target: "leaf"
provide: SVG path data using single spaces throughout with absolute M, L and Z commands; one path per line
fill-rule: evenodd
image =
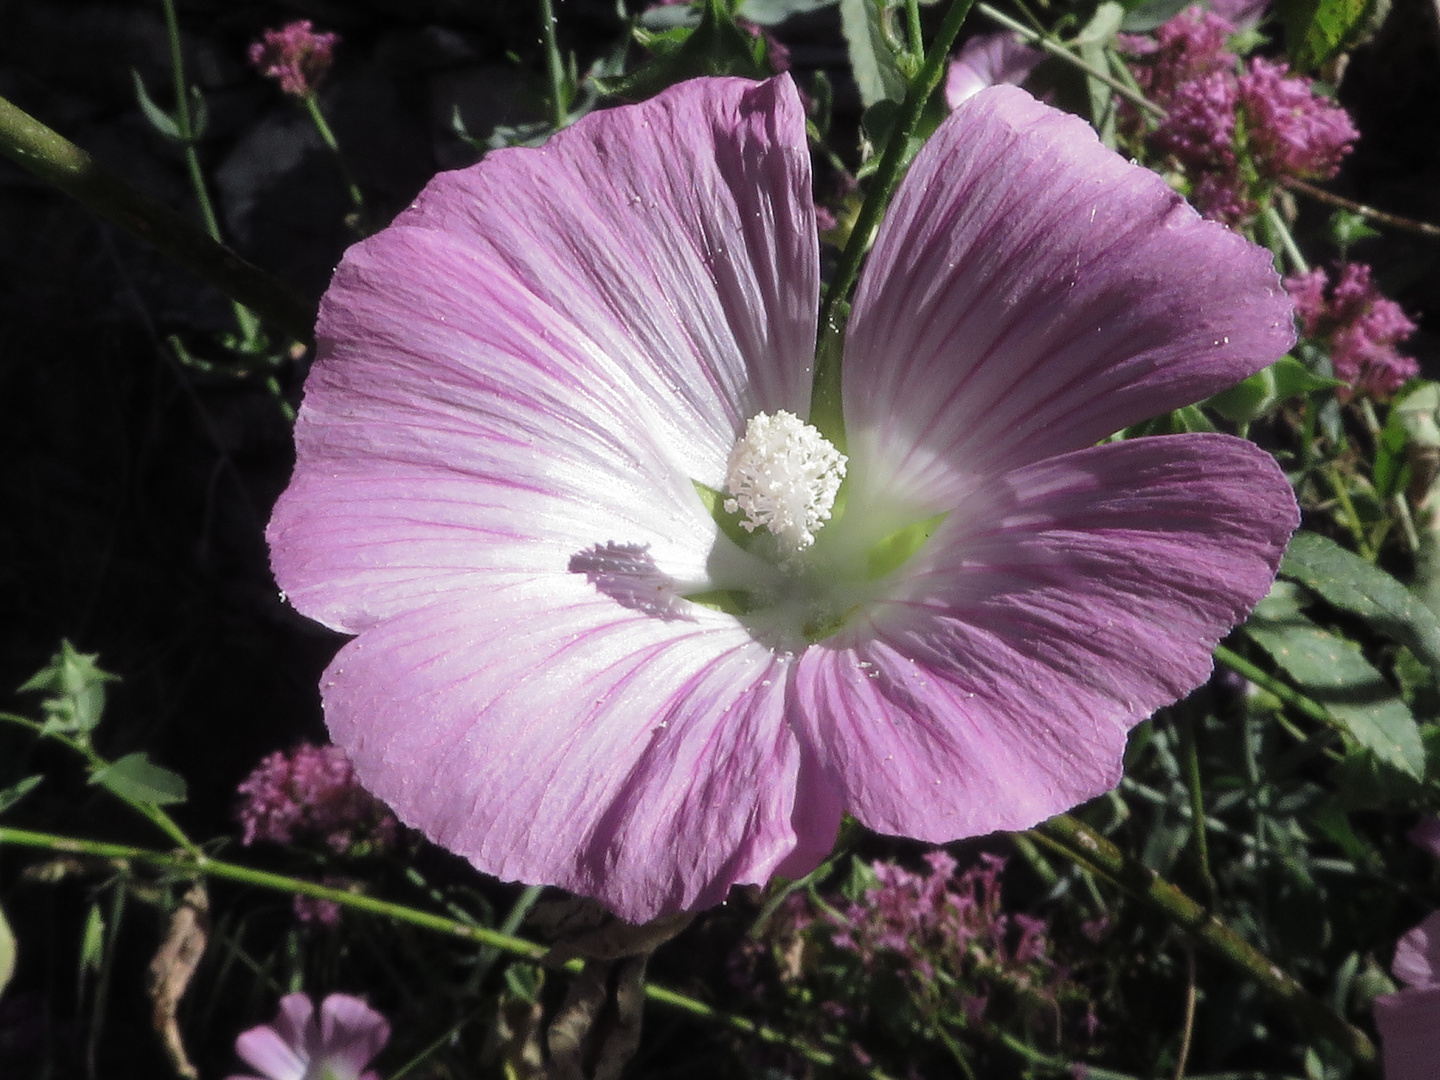
M 42 700 L 46 730 L 84 734 L 94 729 L 102 717 L 105 701 L 104 683 L 119 679 L 94 664 L 98 654 L 81 654 L 66 640 L 62 640 L 60 651 L 53 655 L 49 664 L 19 687 L 19 692 L 50 692 L 52 696 Z
M 5 916 L 3 909 L 0 909 L 0 996 L 2 996 L 15 971 L 17 954 L 17 943 L 10 925 Z
M 1092 67 L 1101 70 L 1108 70 L 1109 62 L 1106 53 L 1113 45 L 1125 15 L 1124 8 L 1113 0 L 1107 0 L 1098 6 L 1094 15 L 1075 38 L 1082 59 Z M 1106 146 L 1112 149 L 1116 148 L 1116 98 L 1110 86 L 1098 79 L 1087 75 L 1086 79 L 1092 123 Z
M 105 923 L 98 904 L 92 904 L 88 914 L 82 940 L 79 958 L 81 973 L 99 971 L 102 962 L 105 932 Z
M 175 119 L 157 105 L 150 97 L 138 70 L 131 69 L 137 101 L 143 114 L 152 127 L 164 137 L 172 141 L 181 142 L 182 138 L 179 126 Z
M 1357 645 L 1318 626 L 1297 610 L 1281 611 L 1279 602 L 1263 603 L 1244 629 L 1247 636 L 1264 650 L 1311 697 L 1323 705 L 1336 724 L 1357 743 L 1374 754 L 1379 761 L 1416 780 L 1425 775 L 1425 752 L 1416 720 L 1397 693 L 1365 658 Z
M 1295 535 L 1281 565 L 1280 574 L 1307 587 L 1335 607 L 1359 616 L 1377 630 L 1398 643 L 1406 646 L 1433 671 L 1440 672 L 1440 619 L 1414 594 L 1388 574 L 1330 540 L 1315 533 L 1302 532 Z
M 1328 226 L 1332 242 L 1343 251 L 1351 245 L 1362 240 L 1378 237 L 1383 234 L 1369 226 L 1365 217 L 1351 211 L 1341 209 L 1335 211 L 1329 219 Z
M 1322 66 L 1348 47 L 1356 44 L 1367 29 L 1373 12 L 1379 5 L 1372 0 L 1278 0 L 1275 9 L 1285 28 L 1286 47 L 1294 67 L 1303 72 L 1311 72 Z
M 807 14 L 837 4 L 840 0 L 742 0 L 736 15 L 750 22 L 765 26 L 777 25 L 794 15 Z
M 867 108 L 882 100 L 904 101 L 906 82 L 898 67 L 896 55 L 885 33 L 884 23 L 885 13 L 877 0 L 840 0 L 841 22 L 854 77 L 859 88 L 862 102 Z
M 1128 9 L 1120 28 L 1124 33 L 1147 33 L 1169 20 L 1190 4 L 1194 0 L 1146 0 L 1138 4 L 1127 4 Z
M 678 46 L 628 75 L 615 78 L 593 78 L 589 81 L 602 93 L 631 101 L 643 100 L 672 85 L 694 77 L 727 75 L 758 79 L 769 77 L 772 73 L 758 57 L 763 54 L 764 44 L 738 27 L 722 0 L 708 0 L 700 22 Z
M 5 812 L 18 803 L 32 790 L 42 782 L 43 776 L 35 775 L 23 779 L 11 786 L 0 791 L 0 813 Z
M 1280 402 L 1301 394 L 1345 385 L 1342 381 L 1314 374 L 1301 361 L 1287 355 L 1273 364 L 1205 402 L 1223 416 L 1236 423 L 1247 423 L 1267 412 Z
M 91 774 L 89 782 L 103 786 L 117 795 L 130 801 L 162 805 L 182 803 L 187 799 L 186 783 L 183 777 L 167 769 L 153 764 L 144 752 L 134 752 Z

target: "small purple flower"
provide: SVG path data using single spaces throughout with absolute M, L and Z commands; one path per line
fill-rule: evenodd
M 385 1018 L 358 998 L 336 992 L 323 1000 L 317 1020 L 312 999 L 302 992 L 282 997 L 276 1021 L 243 1032 L 236 1040 L 236 1053 L 262 1076 L 231 1076 L 233 1080 L 379 1080 L 375 1072 L 363 1070 L 388 1042 L 390 1027 Z
M 1120 45 L 1127 53 L 1138 58 L 1134 74 L 1140 89 L 1154 102 L 1168 109 L 1175 92 L 1186 84 L 1219 72 L 1232 72 L 1236 61 L 1235 54 L 1228 50 L 1228 39 L 1236 30 L 1229 21 L 1196 5 L 1192 5 L 1155 29 L 1152 36 L 1120 35 Z
M 289 754 L 277 752 L 265 758 L 237 789 L 242 798 L 236 813 L 243 830 L 242 842 L 248 845 L 260 840 L 286 844 L 319 839 L 337 853 L 356 853 L 357 847 L 384 849 L 394 844 L 399 826 L 393 815 L 361 786 L 344 751 L 337 747 L 302 744 Z
M 339 34 L 314 32 L 310 20 L 301 20 L 287 24 L 281 29 L 264 31 L 262 40 L 252 43 L 249 50 L 249 62 L 266 77 L 276 79 L 286 94 L 302 98 L 311 95 L 332 64 L 334 47 L 339 41 Z
M 1398 352 L 1395 347 L 1417 328 L 1396 303 L 1382 295 L 1372 283 L 1370 266 L 1350 262 L 1341 266 L 1338 280 L 1329 289 L 1329 278 L 1322 268 L 1288 278 L 1284 281 L 1293 298 L 1302 336 L 1316 341 L 1329 350 L 1336 377 L 1350 384 L 1352 392 L 1382 399 L 1392 395 L 1419 372 L 1417 361 Z
M 1120 428 L 1215 393 L 1280 357 L 1294 340 L 1291 308 L 1266 252 L 1195 214 L 1159 177 L 1106 149 L 1087 125 L 1007 85 L 981 90 L 955 110 L 916 157 L 878 233 L 846 327 L 838 416 L 810 425 L 820 268 L 804 112 L 792 80 L 695 79 L 639 104 L 589 114 L 539 148 L 497 150 L 473 168 L 439 175 L 391 227 L 349 249 L 321 305 L 318 354 L 296 429 L 298 466 L 267 530 L 277 579 L 296 608 L 354 638 L 322 677 L 325 718 L 364 784 L 435 841 L 501 878 L 560 885 L 637 922 L 722 901 L 732 885 L 808 873 L 829 853 L 846 811 L 876 831 L 934 842 L 1027 826 L 1115 785 L 1129 728 L 1209 678 L 1213 645 L 1266 593 L 1298 510 L 1274 459 L 1245 440 L 1203 433 L 1096 444 Z
M 1236 81 L 1239 107 L 1243 112 L 1249 136 L 1249 149 L 1262 176 L 1276 181 L 1288 178 L 1327 179 L 1333 176 L 1359 136 L 1346 111 L 1315 92 L 1313 81 L 1306 77 L 1289 75 L 1287 65 L 1256 56 Z
M 968 40 L 948 66 L 944 92 L 947 106 L 952 110 L 985 87 L 1000 84 L 1020 85 L 1045 58 L 1044 52 L 1025 45 L 1013 33 L 1001 32 L 973 37 Z

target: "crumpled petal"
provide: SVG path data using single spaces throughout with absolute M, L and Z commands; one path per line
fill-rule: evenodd
M 826 799 L 795 795 L 802 771 L 801 750 L 785 720 L 786 660 L 753 640 L 732 618 L 698 608 L 693 618 L 665 621 L 618 605 L 577 574 L 455 597 L 387 620 L 344 647 L 321 682 L 327 720 L 337 742 L 347 748 L 361 782 L 429 838 L 500 878 L 553 884 L 601 900 L 620 917 L 641 923 L 662 913 L 719 903 L 735 882 L 766 882 L 798 844 L 807 852 L 828 850 L 839 824 L 838 806 L 825 821 L 814 816 Z
M 297 468 L 267 531 L 277 580 L 299 611 L 351 633 L 485 579 L 563 570 L 574 551 L 611 540 L 642 543 L 670 573 L 697 571 L 713 538 L 713 526 L 695 496 L 691 480 L 723 486 L 726 456 L 750 414 L 781 409 L 807 415 L 818 305 L 818 247 L 802 106 L 788 76 L 762 84 L 719 78 L 682 84 L 640 105 L 592 114 L 539 149 L 499 150 L 471 169 L 439 175 L 394 225 L 348 251 L 321 306 L 318 356 L 296 427 Z
M 1217 434 L 1140 439 L 1083 450 L 977 483 L 902 573 L 908 576 L 860 622 L 803 654 L 795 678 L 813 739 L 849 813 L 874 830 L 936 842 L 1030 825 L 1107 790 L 1118 781 L 1128 728 L 1207 679 L 1214 645 L 1265 593 L 1299 515 L 1289 485 L 1271 457 L 1248 442 Z
M 320 1013 L 320 1041 L 326 1063 L 334 1072 L 337 1080 L 359 1078 L 363 1070 L 383 1049 L 390 1035 L 390 1025 L 386 1019 L 362 1000 L 347 994 L 331 993 L 322 1003 Z
M 1017 87 L 997 86 L 979 92 L 953 113 L 916 157 L 884 221 L 857 291 L 845 347 L 843 393 L 854 484 L 865 483 L 907 501 L 947 509 L 968 475 L 990 475 L 1090 444 L 1132 423 L 1202 399 L 1253 373 L 1281 356 L 1295 340 L 1291 307 L 1267 252 L 1217 224 L 1205 222 L 1154 173 L 1126 162 L 1104 146 L 1084 121 L 1040 104 Z
M 1392 973 L 1396 979 L 1410 987 L 1422 988 L 1440 985 L 1440 911 L 1436 911 L 1399 939 L 1392 965 Z
M 1374 999 L 1374 1017 L 1381 1037 L 1384 1080 L 1435 1080 L 1437 1064 L 1440 1060 L 1440 986 L 1420 990 L 1407 990 L 1396 994 L 1380 996 Z

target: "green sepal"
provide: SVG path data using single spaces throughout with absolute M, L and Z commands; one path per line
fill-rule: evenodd
M 1209 399 L 1206 404 L 1226 418 L 1237 423 L 1249 423 L 1282 401 L 1305 393 L 1328 389 L 1345 385 L 1343 381 L 1315 374 L 1300 361 L 1287 355 L 1266 368 Z
M 928 540 L 949 515 L 947 511 L 895 531 L 870 548 L 866 556 L 866 572 L 868 580 L 876 580 L 885 576 L 901 566 L 913 556 Z
M 754 607 L 749 593 L 742 590 L 728 589 L 714 589 L 683 595 L 684 599 L 694 604 L 737 617 L 748 614 Z
M 691 481 L 704 507 L 725 536 L 743 550 L 748 550 L 754 539 L 754 533 L 746 530 L 741 525 L 741 516 L 737 513 L 730 513 L 724 509 L 725 494 L 698 481 Z

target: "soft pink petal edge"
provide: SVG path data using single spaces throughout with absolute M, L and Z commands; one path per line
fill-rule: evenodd
M 1091 444 L 1130 424 L 1210 396 L 1281 357 L 1294 340 L 1291 304 L 1266 252 L 1223 227 L 1201 219 L 1161 178 L 1106 149 L 1085 122 L 1038 102 L 1017 87 L 994 86 L 972 96 L 946 120 L 916 157 L 885 219 L 857 290 L 845 348 L 846 434 L 868 485 L 943 510 L 963 474 L 991 474 Z
M 1426 988 L 1377 997 L 1374 1002 L 1374 1017 L 1381 1037 L 1383 1065 L 1385 1080 L 1437 1080 L 1437 1065 L 1440 1061 L 1440 988 Z
M 1214 434 L 1136 440 L 1077 451 L 977 485 L 908 569 L 909 579 L 873 610 L 865 624 L 805 652 L 796 670 L 796 692 L 811 740 L 847 811 L 876 831 L 941 842 L 1002 829 L 1023 829 L 1115 786 L 1128 728 L 1202 684 L 1212 671 L 1212 649 L 1267 591 L 1299 515 L 1290 486 L 1272 458 L 1247 441 Z

